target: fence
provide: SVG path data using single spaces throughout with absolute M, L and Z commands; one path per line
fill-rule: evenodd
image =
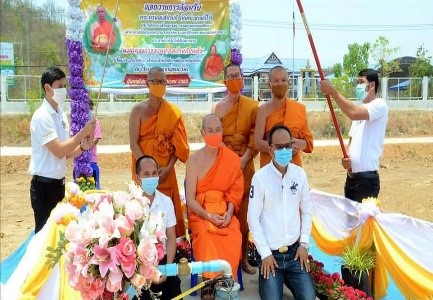
M 433 109 L 433 78 L 425 77 L 421 78 L 383 78 L 379 91 L 383 97 L 387 99 L 390 109 Z M 12 75 L 1 75 L 1 114 L 20 114 L 32 112 L 44 96 L 40 81 L 40 76 Z M 321 92 L 319 87 L 320 81 L 316 78 L 300 79 L 302 78 L 294 78 L 287 95 L 303 102 L 309 111 L 319 111 L 327 109 L 326 97 Z M 169 101 L 174 102 L 185 112 L 209 112 L 214 102 L 224 97 L 225 93 L 207 93 L 195 94 L 191 93 L 187 95 L 167 94 L 166 97 Z M 101 93 L 98 106 L 98 113 L 108 114 L 129 112 L 136 103 L 144 100 L 147 96 L 146 94 L 128 95 L 121 95 Z M 243 93 L 248 96 L 260 101 L 268 101 L 271 97 L 266 78 L 245 78 L 245 83 Z M 90 91 L 90 98 L 97 99 L 98 92 Z M 69 112 L 69 104 L 65 104 L 65 110 Z M 349 95 L 349 99 L 355 100 L 354 94 Z

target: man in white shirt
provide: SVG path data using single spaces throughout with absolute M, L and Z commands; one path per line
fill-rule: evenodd
M 157 190 L 156 190 L 159 180 L 159 169 L 157 163 L 153 157 L 144 155 L 136 161 L 136 176 L 137 182 L 141 182 L 141 186 L 143 190 L 143 195 L 149 199 L 150 203 L 150 210 L 152 214 L 157 214 L 161 211 L 164 215 L 164 226 L 167 238 L 164 246 L 165 256 L 158 264 L 169 264 L 174 262 L 176 251 L 176 218 L 173 203 L 171 199 Z M 162 276 L 158 282 L 151 284 L 150 291 L 143 289 L 139 299 L 141 300 L 154 299 L 149 292 L 157 293 L 162 292 L 162 293 L 159 299 L 164 300 L 172 299 L 181 294 L 180 284 L 180 280 L 178 276 L 170 276 L 168 277 Z
M 258 254 L 258 265 L 260 270 L 259 279 L 259 292 L 261 299 L 274 300 L 280 300 L 283 296 L 283 283 L 290 289 L 295 299 L 311 300 L 316 298 L 312 279 L 309 273 L 308 246 L 312 224 L 312 203 L 310 199 L 309 188 L 305 171 L 300 167 L 290 162 L 292 155 L 291 132 L 285 125 L 275 125 L 268 133 L 269 154 L 273 157 L 271 162 L 255 173 L 252 180 L 248 210 L 248 223 Z
M 93 133 L 95 126 L 95 119 L 89 120 L 83 128 L 74 136 L 69 139 L 69 129 L 67 117 L 62 108 L 66 98 L 66 76 L 64 72 L 56 67 L 50 67 L 45 70 L 41 78 L 41 83 L 42 87 L 45 92 L 45 98 L 40 106 L 33 114 L 30 126 L 32 152 L 30 161 L 29 172 L 32 176 L 30 191 L 31 204 L 34 211 L 35 223 L 35 233 L 41 230 L 45 224 L 53 208 L 64 198 L 65 188 L 66 159 L 75 157 L 87 150 L 92 146 L 92 139 L 89 138 Z
M 323 93 L 331 95 L 344 113 L 353 121 L 349 133 L 350 138 L 348 148 L 349 157 L 342 159 L 343 168 L 347 169 L 347 174 L 345 186 L 345 197 L 353 200 L 359 202 L 366 198 L 371 197 L 377 198 L 380 190 L 379 167 L 380 158 L 382 154 L 385 135 L 388 118 L 388 108 L 385 100 L 377 97 L 377 92 L 379 85 L 378 73 L 372 69 L 364 69 L 359 73 L 357 81 L 356 94 L 359 101 L 363 101 L 361 105 L 356 105 L 341 94 L 329 81 L 325 80 L 321 82 L 321 89 Z

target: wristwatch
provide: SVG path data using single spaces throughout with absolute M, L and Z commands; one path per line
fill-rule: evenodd
M 309 251 L 309 247 L 308 243 L 302 242 L 300 242 L 300 246 L 304 247 L 307 251 L 308 252 Z

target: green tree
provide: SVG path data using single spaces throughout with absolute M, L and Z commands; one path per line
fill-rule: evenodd
M 380 66 L 381 74 L 382 78 L 387 76 L 393 72 L 397 72 L 401 71 L 399 63 L 396 61 L 388 61 L 394 54 L 398 52 L 399 47 L 390 47 L 389 42 L 384 36 L 380 36 L 374 43 L 371 49 L 371 55 L 374 60 L 378 62 L 377 68 Z
M 335 63 L 333 67 L 332 66 L 332 71 L 334 74 L 334 75 L 336 78 L 342 76 L 343 72 L 343 68 L 341 64 L 342 63 Z
M 415 62 L 409 66 L 409 71 L 410 77 L 414 77 L 433 76 L 433 67 L 430 62 L 431 62 L 432 57 L 428 56 L 428 52 L 424 47 L 424 45 L 421 45 L 417 50 Z
M 345 74 L 349 76 L 349 78 L 356 78 L 360 70 L 364 69 L 368 67 L 368 64 L 370 45 L 367 41 L 361 45 L 356 43 L 348 45 L 349 52 L 343 56 L 343 69 Z

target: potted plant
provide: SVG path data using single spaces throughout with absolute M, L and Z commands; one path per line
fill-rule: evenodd
M 346 248 L 342 254 L 343 264 L 342 262 L 341 270 L 342 278 L 346 284 L 363 291 L 370 297 L 372 297 L 372 294 L 369 279 L 369 270 L 374 268 L 375 264 L 375 253 L 370 250 L 364 250 L 355 245 Z

